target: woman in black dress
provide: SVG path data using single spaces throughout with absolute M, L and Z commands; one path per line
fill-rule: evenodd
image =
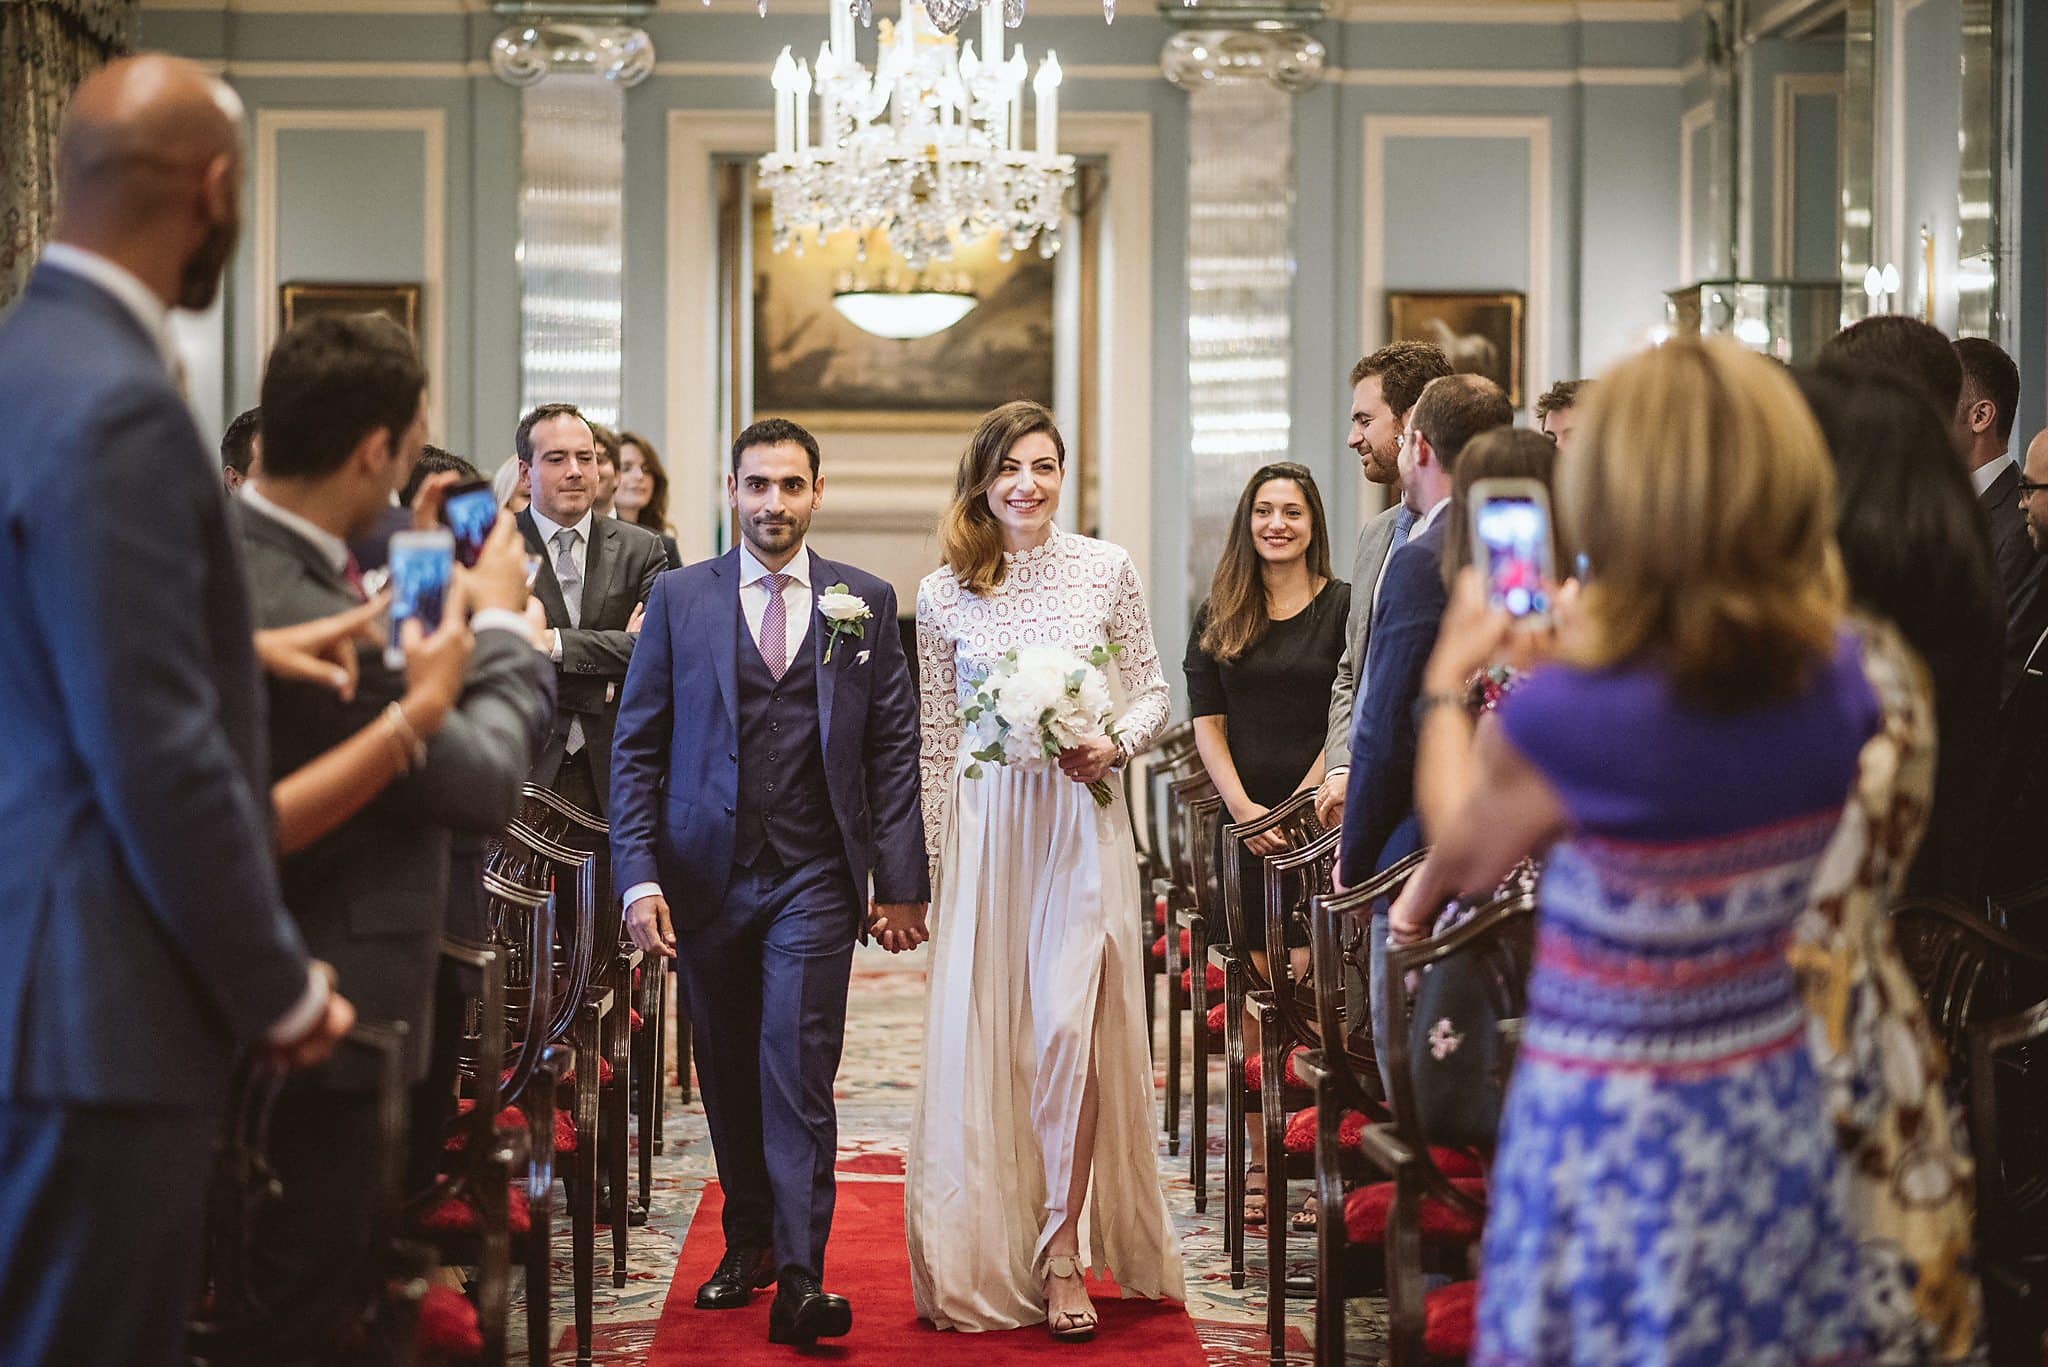
M 1303 465 L 1283 461 L 1254 472 L 1239 501 L 1208 600 L 1198 609 L 1184 662 L 1197 748 L 1233 822 L 1251 822 L 1299 790 L 1321 784 L 1328 701 L 1343 646 L 1351 587 L 1332 577 L 1324 509 L 1313 477 Z M 1266 1217 L 1263 1125 L 1246 1116 L 1251 1161 L 1246 1186 L 1246 1221 L 1259 1224 Z M 1284 841 L 1270 833 L 1248 841 L 1243 887 L 1260 888 L 1257 856 L 1285 849 Z M 1268 971 L 1263 919 L 1247 916 L 1248 952 L 1262 976 Z M 1290 937 L 1286 947 L 1295 974 L 1306 968 L 1306 936 Z M 1247 1023 L 1247 1050 L 1260 1048 L 1255 1026 Z

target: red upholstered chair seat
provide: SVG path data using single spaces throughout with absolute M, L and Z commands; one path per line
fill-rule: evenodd
M 1468 1280 L 1453 1283 L 1427 1293 L 1424 1299 L 1424 1322 L 1423 1345 L 1425 1354 L 1433 1358 L 1462 1358 L 1469 1355 L 1474 1342 L 1477 1282 Z
M 598 1061 L 598 1072 L 600 1087 L 609 1086 L 613 1083 L 614 1069 L 609 1060 L 599 1056 Z M 570 1069 L 562 1075 L 558 1085 L 565 1086 L 573 1083 L 576 1077 L 576 1068 L 572 1065 Z
M 1162 928 L 1167 924 L 1168 916 L 1168 905 L 1167 898 L 1163 895 L 1156 895 L 1154 899 L 1153 914 L 1153 923 L 1155 927 Z
M 428 1288 L 419 1302 L 416 1335 L 417 1345 L 422 1354 L 457 1360 L 474 1358 L 482 1352 L 483 1342 L 475 1306 L 467 1297 L 451 1286 L 437 1285 Z
M 1225 989 L 1225 977 L 1223 969 L 1214 963 L 1206 965 L 1205 980 L 1207 991 L 1212 994 L 1222 993 Z M 1192 968 L 1182 970 L 1182 987 L 1184 992 L 1192 994 Z
M 575 1153 L 577 1147 L 577 1134 L 573 1115 L 567 1110 L 558 1108 L 554 1114 L 552 1130 L 555 1151 L 558 1155 Z
M 1384 1238 L 1394 1198 L 1394 1183 L 1382 1182 L 1355 1188 L 1345 1198 L 1345 1224 L 1348 1237 L 1353 1243 L 1378 1243 Z M 1468 1243 L 1478 1238 L 1481 1231 L 1480 1223 L 1426 1195 L 1420 1203 L 1419 1233 L 1427 1243 Z M 1473 1197 L 1484 1197 L 1485 1181 L 1476 1178 L 1456 1178 L 1452 1185 Z
M 1207 1014 L 1206 1025 L 1211 1034 L 1215 1036 L 1220 1036 L 1224 1034 L 1226 1019 L 1226 1003 L 1218 1003 L 1210 1008 Z M 2043 1366 L 2048 1367 L 2048 1363 Z
M 1191 930 L 1184 928 L 1179 931 L 1179 948 L 1183 963 L 1192 956 Z M 1153 959 L 1163 963 L 1167 956 L 1167 939 L 1163 933 L 1152 943 L 1151 952 Z
M 1284 1147 L 1287 1154 L 1306 1156 L 1314 1153 L 1317 1112 L 1313 1106 L 1294 1113 L 1288 1119 L 1284 1137 Z M 1358 1111 L 1345 1110 L 1339 1120 L 1338 1139 L 1340 1149 L 1356 1153 L 1361 1149 L 1363 1131 L 1372 1121 Z
M 516 1105 L 501 1109 L 496 1118 L 495 1127 L 501 1131 L 521 1131 L 526 1128 L 527 1122 L 524 1114 Z M 444 1141 L 444 1151 L 459 1152 L 465 1149 L 469 1135 L 467 1126 L 459 1122 Z M 476 1105 L 475 1099 L 465 1098 L 458 1102 L 458 1117 L 466 1117 L 473 1113 Z
M 1308 1085 L 1300 1077 L 1296 1068 L 1296 1057 L 1305 1052 L 1305 1046 L 1298 1045 L 1288 1051 L 1284 1059 L 1283 1087 L 1304 1088 Z M 1263 1056 L 1252 1054 L 1246 1058 L 1245 1082 L 1248 1089 L 1254 1091 L 1262 1089 Z
M 429 1234 L 452 1235 L 478 1232 L 481 1225 L 480 1213 L 473 1197 L 465 1193 L 445 1196 L 428 1205 L 418 1218 L 418 1227 Z M 522 1186 L 515 1184 L 508 1189 L 508 1228 L 513 1235 L 523 1235 L 531 1230 L 531 1213 L 526 1192 Z
M 642 1014 L 636 1009 L 629 1008 L 629 1019 L 630 1029 L 635 1032 L 639 1032 L 644 1028 L 645 1022 Z

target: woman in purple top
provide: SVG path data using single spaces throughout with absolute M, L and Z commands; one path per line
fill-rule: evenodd
M 1548 849 L 1526 1019 L 1490 1184 L 1473 1364 L 1856 1363 L 1868 1353 L 1839 1173 L 1785 947 L 1878 713 L 1853 643 L 1842 631 L 1842 579 L 1832 541 L 1831 469 L 1818 431 L 1787 376 L 1732 344 L 1675 343 L 1627 361 L 1602 380 L 1559 474 L 1561 520 L 1594 571 L 1564 630 L 1560 660 L 1535 669 L 1476 737 L 1459 686 L 1506 645 L 1508 630 L 1467 572 L 1425 681 L 1422 763 L 1471 776 L 1391 918 L 1395 939 L 1418 938 L 1447 894 L 1488 890 L 1519 857 Z

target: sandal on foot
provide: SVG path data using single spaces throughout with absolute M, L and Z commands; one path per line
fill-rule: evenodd
M 1094 1310 L 1052 1312 L 1051 1299 L 1048 1289 L 1047 1300 L 1047 1327 L 1052 1340 L 1065 1343 L 1086 1343 L 1094 1337 L 1100 1319 Z M 1084 1280 L 1078 1258 L 1070 1255 L 1053 1255 L 1046 1259 L 1045 1276 L 1047 1282 L 1066 1279 Z
M 1319 1210 L 1315 1196 L 1310 1194 L 1303 1207 L 1290 1218 L 1289 1225 L 1292 1231 L 1304 1233 L 1314 1233 L 1317 1227 Z
M 1243 1223 L 1248 1226 L 1261 1226 L 1265 1224 L 1268 1213 L 1267 1204 L 1268 1192 L 1263 1165 L 1254 1165 L 1248 1167 L 1245 1181 Z M 1258 1204 L 1255 1209 L 1252 1203 L 1255 1198 Z M 1258 1180 L 1256 1185 L 1252 1184 L 1255 1176 Z

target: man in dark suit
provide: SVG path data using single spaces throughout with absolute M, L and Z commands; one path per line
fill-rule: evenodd
M 601 480 L 592 426 L 572 404 L 544 404 L 523 417 L 514 435 L 521 477 L 531 495 L 529 507 L 517 516 L 529 553 L 542 558 L 533 590 L 544 606 L 550 634 L 547 650 L 558 669 L 558 697 L 554 732 L 534 767 L 533 779 L 598 816 L 609 812 L 610 755 L 620 693 L 637 637 L 636 610 L 647 601 L 656 576 L 668 567 L 659 538 L 649 530 L 593 512 Z
M 271 682 L 271 745 L 281 768 L 304 763 L 385 715 L 397 742 L 413 751 L 413 769 L 333 832 L 282 861 L 284 900 L 310 944 L 335 964 L 366 1018 L 404 1023 L 406 1079 L 424 1079 L 431 1046 L 430 1003 L 448 894 L 451 837 L 499 832 L 513 816 L 541 717 L 533 632 L 522 611 L 527 595 L 518 537 L 507 520 L 454 592 L 450 607 L 474 609 L 475 649 L 461 696 L 441 719 L 412 718 L 395 705 L 405 686 L 374 649 L 365 653 L 355 700 L 288 680 Z M 380 317 L 329 315 L 306 320 L 279 340 L 262 380 L 266 455 L 260 474 L 242 492 L 242 537 L 258 625 L 279 628 L 326 616 L 361 601 L 361 587 L 346 539 L 374 524 L 421 448 L 425 375 L 404 332 Z M 364 1062 L 316 1070 L 286 1089 L 272 1119 L 270 1157 L 283 1186 L 274 1220 L 261 1231 L 260 1253 L 279 1279 L 346 1291 L 370 1246 L 378 1130 L 375 1078 Z
M 741 547 L 659 578 L 627 682 L 614 749 L 612 848 L 634 942 L 655 955 L 678 958 L 694 1023 L 698 1066 L 722 1188 L 726 1255 L 696 1296 L 700 1309 L 731 1309 L 780 1278 L 769 1322 L 770 1341 L 805 1345 L 849 1331 L 851 1307 L 822 1289 L 823 1260 L 834 1201 L 834 1078 L 840 1058 L 851 957 L 871 876 L 876 905 L 871 923 L 891 950 L 921 943 L 929 889 L 917 779 L 919 720 L 888 583 L 810 552 L 802 543 L 822 491 L 817 442 L 797 424 L 773 419 L 749 427 L 736 441 L 727 488 L 741 527 Z M 816 604 L 828 589 L 842 587 L 868 608 L 856 624 L 836 628 Z
M 2048 919 L 2039 910 L 2039 900 L 2048 895 L 2048 757 L 2048 595 L 2037 594 L 2012 621 L 2009 639 L 2021 666 L 2000 712 L 1999 753 L 1990 805 L 1993 835 L 1989 842 L 1983 885 L 1994 900 L 2004 904 L 2035 903 L 2034 908 L 2015 918 L 2010 930 L 2037 945 L 2048 947 Z M 2029 444 L 2016 491 L 2023 529 L 2038 563 L 2048 563 L 2048 430 L 2043 430 Z
M 2039 592 L 2043 562 L 2028 539 L 2028 519 L 2018 493 L 2023 473 L 2008 449 L 2020 393 L 2020 376 L 2014 361 L 1995 343 L 1983 338 L 1961 338 L 1953 344 L 1964 375 L 1961 418 L 1971 443 L 1965 459 L 1977 497 L 1988 519 L 1995 562 L 2005 598 L 2008 632 L 2003 691 L 2009 697 L 2033 643 L 2020 628 Z
M 1391 504 L 1360 529 L 1351 576 L 1352 594 L 1345 643 L 1332 689 L 1326 732 L 1325 777 L 1316 799 L 1317 817 L 1326 827 L 1338 826 L 1343 812 L 1350 766 L 1353 706 L 1366 655 L 1373 611 L 1392 549 L 1404 543 L 1417 516 L 1401 495 L 1398 462 L 1404 425 L 1416 400 L 1431 381 L 1453 373 L 1446 355 L 1434 344 L 1406 341 L 1392 343 L 1361 359 L 1351 370 L 1349 447 L 1359 455 L 1364 480 L 1391 490 Z
M 237 234 L 239 101 L 190 63 L 153 56 L 113 63 L 81 83 L 69 107 L 58 153 L 58 235 L 0 330 L 0 472 L 0 703 L 9 754 L 0 768 L 0 822 L 10 848 L 0 865 L 0 1231 L 0 1356 L 17 1365 L 182 1363 L 185 1326 L 198 1288 L 205 1178 L 234 1053 L 266 1041 L 292 1062 L 316 1062 L 351 1025 L 350 1009 L 308 957 L 278 889 L 263 716 L 242 569 L 216 464 L 180 394 L 168 309 L 208 307 Z
M 1447 602 L 1442 566 L 1444 538 L 1468 532 L 1445 524 L 1456 458 L 1473 436 L 1513 422 L 1514 413 L 1504 392 L 1490 380 L 1474 375 L 1454 375 L 1432 381 L 1414 405 L 1400 450 L 1400 471 L 1405 495 L 1418 518 L 1414 534 L 1391 554 L 1376 609 L 1351 741 L 1352 764 L 1340 838 L 1340 876 L 1345 885 L 1355 885 L 1421 847 L 1421 834 L 1414 806 L 1414 769 L 1417 744 L 1416 701 Z M 1370 965 L 1376 980 L 1382 969 L 1386 937 L 1384 911 L 1374 916 Z M 1387 1029 L 1383 992 L 1371 992 L 1375 1032 Z

